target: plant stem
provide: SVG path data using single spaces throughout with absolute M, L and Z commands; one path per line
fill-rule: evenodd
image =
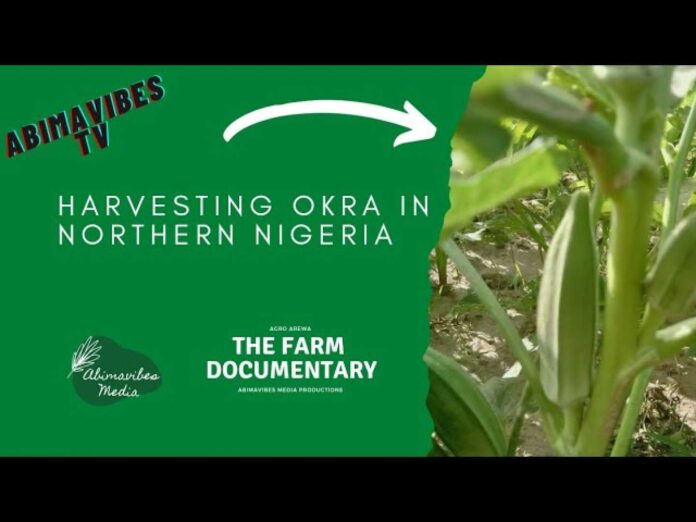
M 663 216 L 663 229 L 661 240 L 664 240 L 674 227 L 679 217 L 679 198 L 688 152 L 696 130 L 696 100 L 691 107 L 681 136 L 679 141 L 676 155 L 670 170 L 667 193 L 667 197 L 665 201 Z
M 515 456 L 518 445 L 523 424 L 530 396 L 531 396 L 530 391 L 529 382 L 525 383 L 525 384 L 521 399 L 517 410 L 515 416 L 508 441 L 508 447 L 507 456 Z
M 539 373 L 520 336 L 506 312 L 500 304 L 491 290 L 471 262 L 452 239 L 446 239 L 440 245 L 442 249 L 454 263 L 467 280 L 482 303 L 493 317 L 514 356 L 520 363 L 524 372 L 532 387 L 539 386 Z
M 435 253 L 436 263 L 438 274 L 439 285 L 444 288 L 447 284 L 447 257 L 440 247 L 435 247 Z
M 645 368 L 638 376 L 633 383 L 631 391 L 623 413 L 617 436 L 612 449 L 611 456 L 626 456 L 630 448 L 632 439 L 637 423 L 645 393 L 652 372 L 652 368 Z M 643 346 L 648 342 L 654 338 L 655 333 L 664 321 L 664 315 L 652 307 L 648 305 L 644 317 L 640 335 L 640 345 Z
M 543 412 L 548 413 L 550 417 L 551 429 L 556 436 L 558 428 L 561 424 L 560 412 L 557 407 L 548 401 L 542 389 L 537 366 L 526 349 L 518 332 L 511 320 L 486 283 L 464 253 L 452 239 L 446 239 L 439 244 L 441 248 L 453 262 L 465 277 L 480 300 L 496 322 L 514 357 L 519 361 L 523 371 L 536 400 Z
M 574 447 L 577 439 L 578 433 L 582 424 L 582 420 L 584 409 L 584 404 L 582 401 L 568 407 L 563 410 L 564 418 L 563 436 L 568 447 Z
M 465 277 L 478 297 L 496 322 L 516 359 L 520 362 L 523 371 L 530 382 L 531 387 L 540 386 L 537 368 L 522 341 L 514 325 L 507 314 L 483 279 L 464 253 L 452 239 L 446 239 L 441 244 L 441 248 L 452 260 Z
M 664 314 L 650 305 L 647 305 L 640 331 L 640 341 L 642 346 L 652 341 L 655 336 L 655 334 L 664 322 L 665 318 Z
M 642 284 L 645 273 L 651 214 L 645 210 L 651 208 L 656 186 L 652 172 L 638 172 L 632 183 L 613 197 L 614 202 L 607 265 L 607 286 L 603 342 L 601 350 L 601 358 L 591 398 L 578 440 L 578 452 L 582 455 L 604 455 L 628 392 L 628 383 L 620 379 L 621 370 L 630 363 L 638 350 L 639 330 L 642 308 Z
M 602 207 L 605 200 L 603 193 L 597 188 L 592 191 L 591 204 L 590 202 L 592 224 L 596 226 L 601 216 Z
M 540 250 L 548 250 L 548 245 L 543 235 L 535 228 L 534 223 L 530 216 L 531 212 L 525 205 L 518 201 L 515 201 L 512 205 L 514 209 L 512 212 L 526 231 L 535 242 Z
M 647 368 L 641 372 L 633 384 L 629 398 L 626 404 L 619 430 L 611 453 L 611 457 L 622 456 L 626 456 L 629 451 L 644 397 L 645 391 L 649 382 L 652 371 L 652 368 Z
M 604 329 L 599 365 L 591 396 L 578 439 L 577 455 L 604 456 L 629 392 L 630 380 L 623 376 L 624 369 L 631 365 L 638 352 L 643 301 L 643 283 L 646 270 L 652 212 L 658 177 L 655 168 L 642 160 L 636 163 L 631 151 L 639 151 L 649 157 L 653 144 L 644 142 L 641 132 L 643 126 L 646 106 L 643 92 L 634 99 L 621 97 L 617 100 L 615 128 L 616 137 L 627 152 L 628 159 L 613 176 L 610 184 L 601 181 L 609 177 L 603 170 L 610 167 L 594 154 L 591 147 L 586 149 L 599 177 L 603 192 L 612 199 L 613 205 L 607 259 L 607 284 L 604 315 Z
M 679 217 L 679 199 L 687 155 L 696 130 L 696 100 L 691 107 L 681 136 L 679 141 L 676 155 L 670 169 L 667 192 L 662 218 L 663 228 L 660 240 L 660 248 L 664 243 L 665 239 L 673 229 Z M 624 456 L 628 453 L 648 384 L 652 371 L 650 367 L 640 373 L 633 385 L 623 416 L 615 444 L 612 450 L 611 456 Z M 648 307 L 643 327 L 643 338 L 645 339 L 647 335 L 652 336 L 662 323 L 664 319 L 661 314 L 656 313 L 652 308 Z

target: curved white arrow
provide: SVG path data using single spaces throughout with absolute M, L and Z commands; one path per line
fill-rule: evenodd
M 227 143 L 241 131 L 258 123 L 277 118 L 289 116 L 312 114 L 335 114 L 355 116 L 379 120 L 405 127 L 409 130 L 401 134 L 394 141 L 394 147 L 407 143 L 431 139 L 435 136 L 437 129 L 428 119 L 409 102 L 405 100 L 404 107 L 405 112 L 378 105 L 360 102 L 340 100 L 310 100 L 270 106 L 253 111 L 232 122 L 224 131 L 223 137 Z

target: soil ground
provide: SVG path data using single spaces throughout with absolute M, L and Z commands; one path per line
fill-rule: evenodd
M 431 346 L 454 358 L 481 382 L 502 376 L 512 368 L 515 362 L 497 331 L 497 327 L 472 293 L 467 281 L 448 260 L 447 269 L 448 286 L 440 287 L 433 253 L 430 277 L 433 293 L 430 310 Z M 631 454 L 640 456 L 657 455 L 693 454 L 696 446 L 696 357 L 686 351 L 675 360 L 656 369 L 653 373 Z M 542 262 L 536 247 L 529 241 L 519 238 L 500 248 L 483 242 L 459 242 L 461 246 L 504 306 L 523 337 L 528 337 L 532 343 L 535 329 L 535 315 L 533 295 L 541 273 Z M 551 455 L 552 451 L 546 442 L 536 414 L 527 414 L 522 432 L 518 455 L 531 456 Z

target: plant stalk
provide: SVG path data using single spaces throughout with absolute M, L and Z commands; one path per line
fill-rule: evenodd
M 678 145 L 678 149 L 673 164 L 671 165 L 668 183 L 667 196 L 664 207 L 663 216 L 663 229 L 661 240 L 662 242 L 675 226 L 679 216 L 679 197 L 685 169 L 685 165 L 689 150 L 691 144 L 696 130 L 696 99 L 691 107 L 681 136 Z
M 660 248 L 664 243 L 665 238 L 671 233 L 679 218 L 679 199 L 689 148 L 696 131 L 696 100 L 691 107 L 681 136 L 678 145 L 678 149 L 670 170 L 668 182 L 667 195 L 664 206 L 662 220 L 663 228 L 660 239 Z M 623 416 L 615 444 L 612 450 L 611 456 L 626 456 L 630 448 L 630 443 L 636 427 L 642 404 L 652 371 L 650 367 L 640 373 L 633 385 Z M 649 307 L 646 311 L 646 318 L 643 330 L 649 330 L 644 335 L 648 333 L 652 335 L 665 319 Z
M 442 249 L 467 279 L 475 293 L 492 316 L 515 357 L 520 363 L 524 372 L 532 387 L 539 386 L 540 390 L 538 371 L 514 325 L 507 314 L 483 279 L 464 253 L 452 239 L 446 239 L 441 244 Z
M 633 435 L 634 434 L 647 386 L 652 372 L 652 368 L 646 368 L 640 372 L 638 376 L 634 381 L 628 400 L 625 406 L 617 436 L 612 449 L 611 456 L 626 456 L 629 452 Z M 652 307 L 648 305 L 646 311 L 641 329 L 640 342 L 640 346 L 642 347 L 653 339 L 655 333 L 664 321 L 664 315 Z
M 507 456 L 515 456 L 518 445 L 530 396 L 531 396 L 529 384 L 530 383 L 526 382 L 524 388 L 520 401 L 519 406 L 516 412 L 509 438 Z
M 584 409 L 584 403 L 581 401 L 578 403 L 568 407 L 563 410 L 564 418 L 563 436 L 568 447 L 573 448 L 575 445 L 578 434 L 581 426 Z
M 591 204 L 590 202 L 592 224 L 596 226 L 601 216 L 602 207 L 605 200 L 604 194 L 597 188 L 592 191 Z
M 640 413 L 641 407 L 644 399 L 644 395 L 652 373 L 652 368 L 647 368 L 640 373 L 638 377 L 634 380 L 630 395 L 625 407 L 622 419 L 614 445 L 611 452 L 612 457 L 619 457 L 626 456 L 630 449 L 632 440 Z
M 448 284 L 447 275 L 447 257 L 445 253 L 439 247 L 435 247 L 435 254 L 439 285 L 444 288 Z

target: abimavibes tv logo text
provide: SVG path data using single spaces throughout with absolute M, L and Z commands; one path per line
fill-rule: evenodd
M 12 130 L 6 133 L 6 154 L 9 159 L 43 145 L 71 136 L 78 142 L 81 155 L 86 156 L 92 152 L 92 143 L 102 150 L 109 146 L 109 134 L 108 121 L 121 116 L 133 110 L 142 108 L 152 103 L 159 102 L 165 95 L 162 78 L 158 75 L 154 75 L 145 80 L 138 81 L 124 88 L 120 88 L 81 104 L 43 118 L 37 122 L 25 125 L 18 130 Z

